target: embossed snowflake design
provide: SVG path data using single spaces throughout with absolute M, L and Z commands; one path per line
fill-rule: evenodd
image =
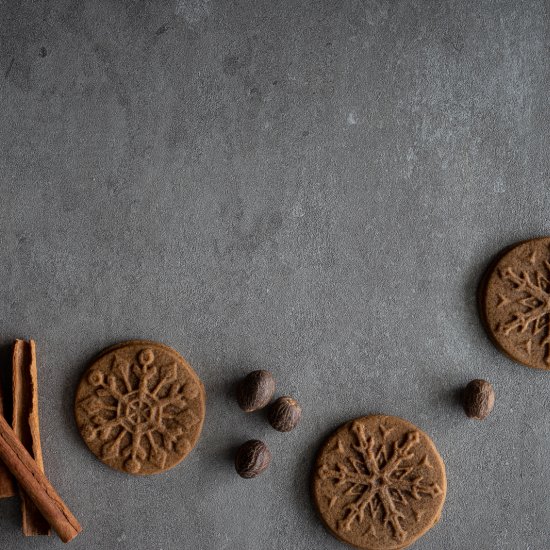
M 503 269 L 500 276 L 503 281 L 509 284 L 512 291 L 506 294 L 499 292 L 497 309 L 506 308 L 510 314 L 508 319 L 500 324 L 497 330 L 506 336 L 514 335 L 519 338 L 516 346 L 529 357 L 535 345 L 543 350 L 543 362 L 550 369 L 550 281 L 547 276 L 550 272 L 550 262 L 544 258 L 542 265 L 546 273 L 541 269 L 534 268 L 532 272 L 524 270 L 519 271 L 509 267 Z M 531 265 L 535 264 L 537 254 L 533 253 L 528 261 Z
M 146 461 L 161 469 L 165 467 L 170 452 L 184 453 L 190 445 L 184 434 L 201 420 L 188 407 L 189 400 L 197 398 L 199 390 L 194 381 L 180 382 L 178 376 L 178 366 L 175 362 L 159 365 L 155 363 L 155 355 L 152 349 L 143 349 L 137 355 L 135 361 L 129 362 L 118 359 L 115 353 L 109 374 L 93 369 L 88 375 L 88 381 L 93 389 L 93 393 L 78 404 L 91 421 L 84 427 L 83 435 L 86 441 L 102 441 L 100 453 L 104 461 L 124 459 L 123 467 L 126 471 L 135 474 L 141 471 Z
M 436 483 L 426 483 L 419 473 L 419 468 L 432 467 L 426 454 L 415 462 L 415 448 L 421 439 L 418 431 L 409 431 L 401 440 L 390 441 L 390 434 L 395 429 L 381 424 L 378 428 L 380 434 L 369 434 L 361 423 L 355 421 L 351 428 L 355 440 L 350 449 L 344 447 L 339 439 L 336 450 L 342 458 L 331 467 L 324 463 L 319 470 L 319 478 L 333 482 L 335 491 L 329 504 L 329 510 L 339 505 L 342 513 L 336 528 L 347 533 L 356 525 L 365 528 L 364 534 L 376 537 L 380 534 L 380 530 L 387 530 L 388 534 L 399 542 L 404 541 L 407 535 L 406 521 L 410 521 L 411 509 L 413 521 L 418 521 L 422 512 L 412 507 L 412 503 L 427 497 L 433 498 L 443 493 L 442 488 Z

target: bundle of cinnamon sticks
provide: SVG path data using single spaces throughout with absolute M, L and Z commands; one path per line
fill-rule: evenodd
M 22 531 L 25 536 L 50 535 L 50 525 L 65 543 L 71 540 L 81 531 L 80 525 L 51 485 L 45 475 L 41 449 L 39 428 L 36 347 L 34 341 L 15 340 L 12 357 L 12 391 L 13 403 L 11 419 L 11 428 L 6 418 L 6 396 L 0 384 L 0 498 L 15 496 L 17 483 L 21 499 L 22 521 Z

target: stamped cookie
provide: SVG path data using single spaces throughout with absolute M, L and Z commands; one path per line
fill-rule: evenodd
M 521 242 L 504 250 L 487 271 L 480 289 L 480 306 L 482 319 L 493 342 L 505 353 L 518 362 L 531 367 L 550 370 L 550 238 L 540 238 Z
M 374 415 L 354 419 L 339 427 L 326 441 L 320 449 L 313 474 L 312 485 L 313 498 L 320 516 L 332 534 L 342 541 L 362 550 L 395 550 L 407 547 L 429 530 L 439 519 L 446 496 L 446 477 L 444 464 L 431 439 L 414 425 L 400 418 L 389 416 Z
M 205 415 L 205 393 L 201 381 L 187 362 L 174 350 L 165 345 L 147 341 L 137 340 L 111 346 L 98 355 L 82 378 L 77 389 L 75 401 L 75 416 L 81 435 L 92 452 L 106 464 L 120 471 L 138 475 L 154 474 L 168 470 L 183 460 L 196 444 L 200 435 Z

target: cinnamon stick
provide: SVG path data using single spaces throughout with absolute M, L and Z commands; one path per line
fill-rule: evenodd
M 33 501 L 37 508 L 57 533 L 63 542 L 70 542 L 81 530 L 81 526 L 50 483 L 36 462 L 30 455 L 6 421 L 4 417 L 0 415 L 0 457 L 16 479 L 20 487 L 29 497 Z
M 13 478 L 4 463 L 0 461 L 0 498 L 5 498 L 13 496 L 16 494 L 15 485 Z M 4 415 L 4 411 L 3 392 L 1 380 L 0 381 L 0 415 Z
M 38 407 L 36 352 L 35 343 L 32 339 L 28 342 L 17 339 L 14 345 L 12 362 L 13 390 L 13 413 L 12 424 L 13 430 L 26 449 L 36 462 L 41 471 L 44 472 L 44 468 L 40 441 Z M 21 490 L 22 531 L 25 536 L 50 535 L 50 526 L 33 502 L 25 492 Z

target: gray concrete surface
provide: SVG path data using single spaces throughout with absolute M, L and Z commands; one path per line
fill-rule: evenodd
M 502 247 L 517 240 L 550 233 L 550 97 L 550 7 L 547 1 L 228 1 L 216 0 L 126 1 L 4 1 L 0 7 L 0 342 L 4 347 L 15 337 L 34 337 L 38 343 L 43 444 L 47 473 L 85 527 L 71 549 L 321 550 L 345 548 L 324 530 L 309 503 L 308 478 L 314 453 L 324 436 L 344 420 L 373 411 L 408 417 L 432 436 L 447 465 L 449 490 L 441 522 L 414 546 L 420 550 L 547 550 L 550 546 L 550 374 L 521 367 L 500 354 L 485 337 L 476 312 L 475 287 L 488 260 Z M 88 360 L 107 344 L 137 336 L 166 342 L 185 355 L 205 382 L 208 394 L 207 420 L 199 445 L 184 463 L 164 475 L 142 479 L 113 472 L 93 457 L 79 437 L 72 416 L 73 393 Z M 305 418 L 295 433 L 274 433 L 261 414 L 245 417 L 230 394 L 235 380 L 254 367 L 273 370 L 281 391 L 301 400 Z M 457 403 L 456 390 L 475 376 L 492 380 L 498 396 L 494 414 L 482 424 L 467 420 Z M 247 438 L 262 438 L 273 448 L 273 465 L 263 477 L 247 482 L 235 476 L 231 461 L 234 448 Z M 19 507 L 15 499 L 0 502 L 0 548 L 14 550 L 60 547 L 57 538 L 25 540 L 19 533 Z

